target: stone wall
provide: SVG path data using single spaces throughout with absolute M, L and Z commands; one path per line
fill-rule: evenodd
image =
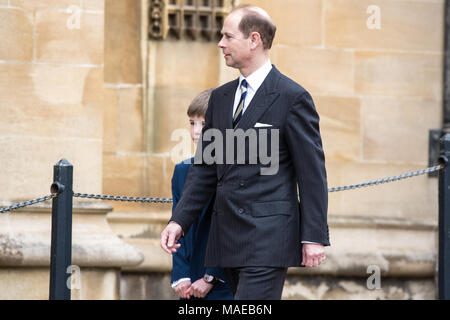
M 0 37 L 2 41 L 0 52 L 0 109 L 2 115 L 0 121 L 0 144 L 2 173 L 0 192 L 2 199 L 27 199 L 49 193 L 49 186 L 52 180 L 52 166 L 63 157 L 67 158 L 75 167 L 74 189 L 89 192 L 98 192 L 102 190 L 102 122 L 101 109 L 104 97 L 97 91 L 103 87 L 103 1 L 85 1 L 81 4 L 79 0 L 56 1 L 52 0 L 40 1 L 10 0 L 0 2 Z M 80 25 L 72 23 L 79 11 Z
M 75 192 L 100 193 L 104 190 L 102 183 L 104 128 L 109 128 L 111 122 L 103 120 L 109 101 L 104 88 L 104 7 L 104 0 L 1 0 L 0 5 L 0 92 L 0 206 L 7 206 L 19 200 L 36 198 L 50 193 L 50 186 L 53 180 L 53 165 L 64 157 L 75 166 L 73 188 Z M 49 299 L 51 206 L 49 202 L 1 215 L 0 232 L 0 299 Z M 80 269 L 81 290 L 72 291 L 72 299 L 119 299 L 120 267 L 139 264 L 143 258 L 139 252 L 112 233 L 106 219 L 107 213 L 113 209 L 105 204 L 79 202 L 74 201 L 72 263 Z

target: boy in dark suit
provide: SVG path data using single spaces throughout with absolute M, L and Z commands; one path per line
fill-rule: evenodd
M 173 254 L 172 286 L 181 299 L 191 299 L 221 300 L 234 299 L 229 285 L 225 281 L 226 277 L 222 268 L 204 268 L 205 256 L 210 227 L 211 217 L 211 212 L 213 205 L 213 196 L 206 206 L 198 219 L 196 219 L 186 234 L 178 240 L 181 245 L 180 250 Z M 212 89 L 208 89 L 200 93 L 191 103 L 187 112 L 189 118 L 191 138 L 196 145 L 199 138 L 203 127 L 205 123 L 205 115 Z M 174 210 L 181 196 L 184 185 L 190 168 L 193 162 L 193 158 L 180 162 L 175 167 L 172 182 L 173 210 Z

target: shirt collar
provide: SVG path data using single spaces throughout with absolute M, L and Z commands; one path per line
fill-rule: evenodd
M 249 87 L 256 92 L 263 82 L 271 70 L 272 69 L 272 65 L 270 59 L 268 59 L 265 64 L 255 71 L 250 75 L 246 78 L 241 74 L 239 78 L 239 83 L 242 83 L 243 78 L 244 80 L 245 78 L 247 82 Z

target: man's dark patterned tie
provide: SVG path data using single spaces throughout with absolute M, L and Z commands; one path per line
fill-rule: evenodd
M 241 91 L 241 96 L 240 101 L 237 108 L 235 113 L 233 117 L 233 127 L 234 129 L 242 117 L 245 100 L 245 99 L 247 92 L 247 87 L 248 85 L 246 80 L 244 78 L 241 83 L 240 89 Z

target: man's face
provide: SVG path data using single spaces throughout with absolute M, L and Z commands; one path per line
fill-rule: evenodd
M 191 116 L 190 118 L 189 116 L 190 127 L 190 131 L 191 137 L 194 143 L 197 144 L 201 134 L 202 128 L 204 127 L 205 123 L 205 118 L 201 116 Z
M 249 38 L 246 39 L 243 33 L 238 28 L 242 15 L 239 11 L 230 14 L 225 20 L 221 31 L 222 37 L 218 45 L 222 50 L 227 66 L 233 67 L 239 69 L 246 66 L 250 58 L 251 51 L 250 46 L 251 43 Z

